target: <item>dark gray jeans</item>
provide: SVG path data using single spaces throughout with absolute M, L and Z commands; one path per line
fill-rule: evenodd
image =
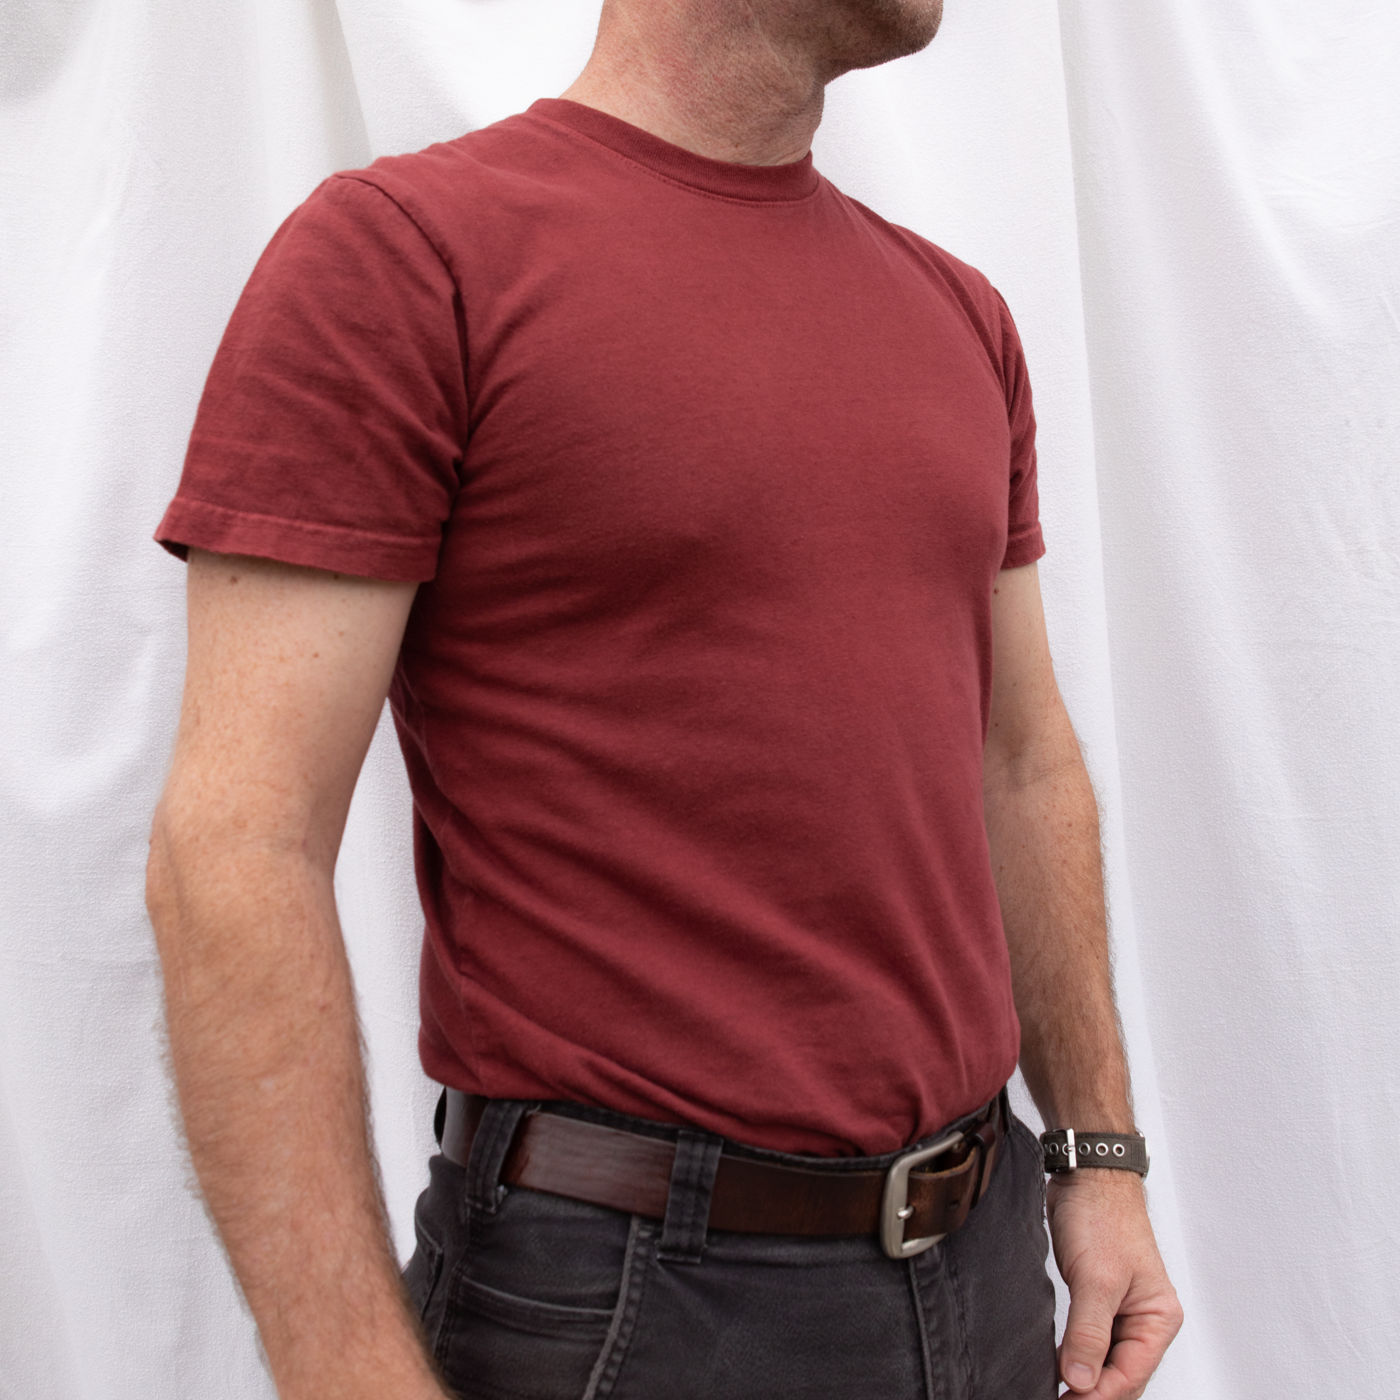
M 505 1150 L 525 1105 L 500 1100 L 487 1109 L 466 1171 L 437 1155 L 416 1212 L 417 1249 L 404 1275 L 434 1356 L 463 1400 L 797 1400 L 1048 1400 L 1057 1395 L 1053 1290 L 1045 1272 L 1044 1183 L 1039 1145 L 1023 1123 L 1014 1122 L 986 1195 L 961 1229 L 916 1258 L 898 1263 L 884 1256 L 876 1239 L 760 1236 L 703 1230 L 718 1140 L 684 1132 L 664 1223 L 497 1183 Z M 834 1160 L 756 1153 L 726 1144 L 725 1150 L 838 1170 L 882 1168 L 893 1158 Z M 677 1132 L 608 1113 L 561 1106 L 561 1111 L 674 1138 Z

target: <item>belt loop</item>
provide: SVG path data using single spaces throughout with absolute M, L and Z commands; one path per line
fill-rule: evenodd
M 713 1187 L 721 1153 L 721 1139 L 683 1127 L 679 1132 L 658 1253 L 658 1258 L 677 1263 L 698 1264 L 701 1260 L 707 1232 Z
M 497 1189 L 504 1162 L 522 1118 L 531 1105 L 522 1100 L 494 1099 L 486 1105 L 472 1142 L 467 1166 L 466 1199 L 472 1209 L 489 1215 L 496 1213 L 498 1198 Z

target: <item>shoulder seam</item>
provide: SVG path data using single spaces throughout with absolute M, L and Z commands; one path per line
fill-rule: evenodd
M 431 249 L 449 276 L 454 286 L 458 286 L 458 280 L 451 263 L 440 245 L 445 241 L 427 226 L 422 217 L 406 207 L 399 199 L 374 180 L 366 177 L 362 172 L 337 172 L 331 179 L 353 182 L 374 191 L 391 204 L 409 221 Z

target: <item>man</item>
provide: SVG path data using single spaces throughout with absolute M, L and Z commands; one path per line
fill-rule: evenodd
M 1050 670 L 1034 562 L 1039 553 L 1030 393 L 1010 315 L 977 273 L 841 196 L 813 172 L 808 153 L 827 81 L 925 46 L 941 18 L 936 0 L 607 0 L 591 62 L 567 95 L 477 134 L 328 181 L 279 231 L 248 287 L 210 377 L 182 483 L 159 538 L 189 555 L 190 650 L 181 734 L 153 835 L 149 901 L 165 971 L 173 1062 L 193 1159 L 284 1397 L 557 1396 L 1053 1396 L 1057 1385 L 1037 1146 L 999 1093 L 1018 1056 L 1047 1123 L 1076 1130 L 1105 1167 L 1139 1162 L 1110 986 L 1094 800 Z M 448 1087 L 406 1303 L 389 1243 L 367 1137 L 353 997 L 333 902 L 332 872 L 352 787 L 386 693 L 391 697 L 415 796 L 418 876 L 426 913 L 420 1048 L 427 1071 Z M 1056 1257 L 1073 1299 L 1057 1370 L 1076 1392 L 1107 1400 L 1139 1395 L 1181 1319 L 1152 1238 L 1137 1170 L 1057 1175 L 1048 1198 Z

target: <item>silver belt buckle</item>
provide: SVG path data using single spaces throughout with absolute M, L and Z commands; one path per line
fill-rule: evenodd
M 889 1168 L 886 1176 L 880 1214 L 880 1242 L 885 1255 L 896 1260 L 910 1258 L 923 1252 L 942 1240 L 946 1233 L 908 1240 L 904 1238 L 905 1223 L 914 1212 L 908 1201 L 908 1178 L 912 1169 L 944 1153 L 961 1142 L 966 1135 L 964 1131 L 957 1131 L 947 1135 L 930 1146 L 902 1154 Z

